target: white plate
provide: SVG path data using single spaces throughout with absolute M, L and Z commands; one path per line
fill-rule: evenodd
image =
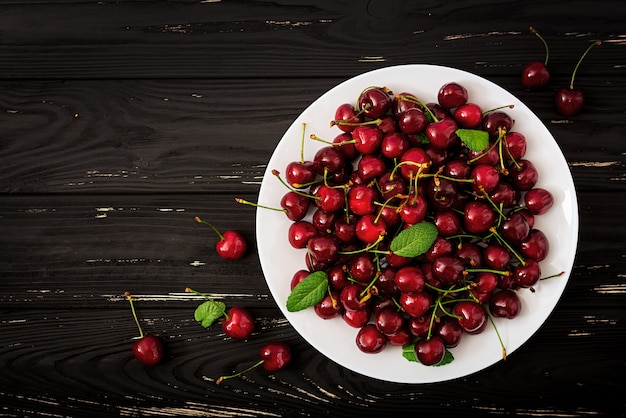
M 578 236 L 578 208 L 574 185 L 566 160 L 549 131 L 529 109 L 515 97 L 497 85 L 471 73 L 452 68 L 429 65 L 403 65 L 375 70 L 352 78 L 334 87 L 306 108 L 284 134 L 270 160 L 260 188 L 259 204 L 279 207 L 280 200 L 287 190 L 271 172 L 272 168 L 284 172 L 288 163 L 299 159 L 303 121 L 307 124 L 306 135 L 313 133 L 331 141 L 340 131 L 329 126 L 337 106 L 343 103 L 353 103 L 364 88 L 375 85 L 389 87 L 394 93 L 411 92 L 425 102 L 435 101 L 439 87 L 448 82 L 458 82 L 468 90 L 470 100 L 487 109 L 514 103 L 514 109 L 505 109 L 515 122 L 513 130 L 523 133 L 528 141 L 526 158 L 534 163 L 539 173 L 538 187 L 543 187 L 553 194 L 555 203 L 548 213 L 537 217 L 535 226 L 546 234 L 551 245 L 548 257 L 541 263 L 543 276 L 565 271 L 564 275 L 538 283 L 534 293 L 524 289 L 519 292 L 522 303 L 522 312 L 515 320 L 497 319 L 496 323 L 509 356 L 535 333 L 552 312 L 566 286 L 574 261 Z M 305 250 L 292 249 L 287 239 L 287 230 L 291 223 L 282 212 L 258 209 L 256 221 L 258 250 L 262 268 L 272 295 L 285 316 L 298 333 L 320 352 L 338 364 L 363 375 L 387 381 L 405 383 L 430 383 L 458 378 L 477 372 L 502 360 L 501 348 L 494 330 L 490 324 L 480 335 L 464 335 L 459 345 L 451 350 L 455 361 L 443 366 L 430 367 L 406 360 L 401 354 L 401 348 L 388 346 L 379 354 L 365 354 L 356 347 L 355 340 L 357 330 L 348 326 L 341 318 L 323 320 L 316 315 L 312 308 L 293 313 L 286 310 L 286 300 L 290 292 L 290 280 L 295 271 L 305 267 Z M 305 143 L 305 157 L 310 161 L 317 150 L 325 144 L 308 139 Z

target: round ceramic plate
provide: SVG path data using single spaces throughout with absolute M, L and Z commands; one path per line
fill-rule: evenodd
M 365 73 L 341 83 L 324 94 L 300 114 L 283 136 L 271 158 L 261 185 L 258 202 L 262 205 L 279 207 L 281 198 L 288 191 L 270 171 L 284 171 L 289 162 L 300 159 L 302 124 L 306 122 L 306 137 L 313 133 L 322 138 L 331 140 L 341 131 L 329 125 L 338 106 L 344 103 L 354 103 L 362 90 L 370 86 L 384 86 L 397 93 L 406 92 L 414 94 L 424 102 L 434 102 L 439 88 L 446 83 L 455 81 L 468 89 L 470 100 L 485 110 L 513 103 L 515 108 L 505 110 L 514 120 L 513 130 L 523 133 L 527 140 L 527 159 L 534 163 L 539 173 L 537 186 L 550 190 L 556 203 L 547 213 L 537 217 L 535 227 L 543 231 L 552 245 L 548 256 L 541 264 L 543 277 L 565 271 L 561 276 L 539 282 L 534 292 L 524 288 L 518 292 L 523 305 L 520 315 L 513 320 L 495 318 L 496 325 L 509 356 L 532 336 L 546 320 L 554 308 L 566 286 L 574 261 L 578 236 L 578 211 L 575 189 L 568 165 L 554 138 L 542 123 L 522 102 L 502 88 L 491 82 L 473 74 L 453 68 L 429 65 L 405 65 L 384 68 Z M 293 249 L 287 240 L 287 232 L 291 223 L 282 212 L 258 208 L 256 221 L 258 250 L 263 272 L 272 295 L 285 316 L 298 333 L 320 352 L 338 364 L 358 373 L 381 380 L 403 383 L 432 383 L 459 378 L 479 371 L 502 361 L 502 351 L 494 327 L 490 325 L 479 335 L 465 334 L 457 347 L 449 349 L 455 359 L 450 363 L 435 368 L 409 361 L 402 356 L 401 348 L 388 345 L 381 353 L 367 354 L 360 351 L 355 344 L 357 329 L 349 327 L 340 317 L 328 320 L 319 319 L 312 308 L 290 313 L 286 308 L 286 300 L 290 293 L 290 281 L 295 271 L 305 268 L 305 250 Z M 305 140 L 305 158 L 312 161 L 315 151 L 325 145 L 318 141 Z

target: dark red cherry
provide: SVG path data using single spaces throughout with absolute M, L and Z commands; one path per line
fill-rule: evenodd
M 553 206 L 554 200 L 552 195 L 549 191 L 542 188 L 534 188 L 528 191 L 527 191 L 524 197 L 524 201 L 527 209 L 534 215 L 540 215 L 545 213 Z
M 516 131 L 506 132 L 504 143 L 503 152 L 506 159 L 518 160 L 522 159 L 525 155 L 527 147 L 527 143 L 526 139 L 524 135 Z
M 281 342 L 272 342 L 263 345 L 259 351 L 259 355 L 263 362 L 263 368 L 268 372 L 275 372 L 285 367 L 290 363 L 292 356 L 292 352 L 290 347 L 287 343 Z
M 361 216 L 374 213 L 376 210 L 376 202 L 380 194 L 374 188 L 364 185 L 355 185 L 348 190 L 348 210 L 356 215 Z
M 349 272 L 352 278 L 358 282 L 367 284 L 373 280 L 377 272 L 377 265 L 372 257 L 371 253 L 362 253 L 355 256 L 350 263 L 349 268 Z
M 433 222 L 441 236 L 448 237 L 453 235 L 457 235 L 461 231 L 462 223 L 458 215 L 455 211 L 451 210 L 436 211 L 433 217 Z
M 436 334 L 441 338 L 447 348 L 452 348 L 457 346 L 461 340 L 463 332 L 463 330 L 458 321 L 453 318 L 449 316 L 443 316 L 440 320 L 436 325 L 434 329 Z
M 366 244 L 372 244 L 380 239 L 384 235 L 387 233 L 387 226 L 382 218 L 377 217 L 373 214 L 369 214 L 361 217 L 357 220 L 356 227 L 356 237 Z
M 477 194 L 482 195 L 485 193 L 491 193 L 499 183 L 500 175 L 498 171 L 494 166 L 486 164 L 477 164 L 472 170 L 469 177 L 473 180 L 472 187 Z
M 535 89 L 547 86 L 551 78 L 550 72 L 547 67 L 549 58 L 549 48 L 547 43 L 543 37 L 538 32 L 533 26 L 528 29 L 541 40 L 545 49 L 545 54 L 544 61 L 533 61 L 529 63 L 523 68 L 521 76 L 521 83 L 524 88 L 529 89 Z
M 377 353 L 381 351 L 385 348 L 387 341 L 386 337 L 375 325 L 370 323 L 363 326 L 358 332 L 356 336 L 356 345 L 362 352 L 369 353 Z
M 152 334 L 145 334 L 143 337 L 133 343 L 132 349 L 134 357 L 143 364 L 147 366 L 153 366 L 157 364 L 162 360 L 164 349 L 160 338 Z
M 545 259 L 549 252 L 549 243 L 547 238 L 543 232 L 537 229 L 530 230 L 529 237 L 520 244 L 520 251 L 524 257 L 532 259 L 536 261 L 541 261 Z
M 442 86 L 439 91 L 437 97 L 439 104 L 444 108 L 448 109 L 455 108 L 462 105 L 466 103 L 468 99 L 468 92 L 463 86 L 458 83 L 454 82 L 450 82 Z
M 525 191 L 532 189 L 536 184 L 538 180 L 538 172 L 532 162 L 526 159 L 522 159 L 509 165 L 509 177 L 512 183 L 518 190 Z
M 424 289 L 425 281 L 422 271 L 418 266 L 412 265 L 399 268 L 394 275 L 394 281 L 398 289 L 403 292 L 417 292 Z
M 289 226 L 288 231 L 288 240 L 290 244 L 293 248 L 300 249 L 305 248 L 307 244 L 310 239 L 318 234 L 317 230 L 311 223 L 307 221 L 302 220 L 294 222 Z
M 341 315 L 342 307 L 339 300 L 339 293 L 337 290 L 333 290 L 333 291 L 326 295 L 321 301 L 314 305 L 314 311 L 320 318 L 325 319 L 330 319 Z
M 361 328 L 369 322 L 371 315 L 371 309 L 368 307 L 362 309 L 353 311 L 345 309 L 342 314 L 342 318 L 347 325 L 354 328 Z
M 477 200 L 475 201 L 471 201 L 467 203 L 464 209 L 464 225 L 467 232 L 474 234 L 481 234 L 487 232 L 490 228 L 494 226 L 498 218 L 496 213 L 491 205 L 481 200 Z
M 364 121 L 363 115 L 356 110 L 353 105 L 348 103 L 346 103 L 341 105 L 336 109 L 335 116 L 333 123 L 335 125 L 341 130 L 346 132 L 350 132 L 357 126 Z
M 489 243 L 483 250 L 483 259 L 486 266 L 492 269 L 497 270 L 502 270 L 506 269 L 511 259 L 511 256 L 507 249 L 500 245 L 495 243 Z
M 363 155 L 357 164 L 357 171 L 359 176 L 366 182 L 382 175 L 386 170 L 386 164 L 384 160 L 377 155 L 367 154 L 369 155 Z
M 481 126 L 483 117 L 482 110 L 478 104 L 472 103 L 466 103 L 456 108 L 453 113 L 453 117 L 456 122 L 460 127 L 464 128 L 473 129 Z
M 374 323 L 380 332 L 386 335 L 394 334 L 402 329 L 405 325 L 405 319 L 402 313 L 392 304 L 380 309 L 375 315 Z
M 446 349 L 442 339 L 438 336 L 434 336 L 429 339 L 421 339 L 416 342 L 414 348 L 415 354 L 418 360 L 423 364 L 427 366 L 432 366 L 441 363 L 445 355 Z
M 505 289 L 495 293 L 491 298 L 489 302 L 489 310 L 493 316 L 511 319 L 519 315 L 521 308 L 521 302 L 516 291 Z
M 460 301 L 454 307 L 453 312 L 458 318 L 457 320 L 464 331 L 470 334 L 477 334 L 482 332 L 486 327 L 488 321 L 486 313 L 482 305 L 472 301 Z
M 321 148 L 315 154 L 313 161 L 315 169 L 318 174 L 323 175 L 325 171 L 330 174 L 338 172 L 343 169 L 346 164 L 346 160 L 344 155 L 337 147 L 328 145 Z
M 334 146 L 341 151 L 342 154 L 344 154 L 346 161 L 352 161 L 356 159 L 359 155 L 358 151 L 357 151 L 353 141 L 350 133 L 345 132 L 336 136 L 333 141 Z
M 436 148 L 442 150 L 446 150 L 456 143 L 458 138 L 456 134 L 458 127 L 454 119 L 450 118 L 446 118 L 430 124 L 426 127 L 425 134 L 431 145 Z
M 294 273 L 290 282 L 290 288 L 292 291 L 294 287 L 311 274 L 308 270 L 302 269 L 297 271 Z
M 571 117 L 580 113 L 584 107 L 585 101 L 584 95 L 581 89 L 574 88 L 574 80 L 578 69 L 582 61 L 591 49 L 593 47 L 602 43 L 598 40 L 593 43 L 588 47 L 579 60 L 573 72 L 569 87 L 562 87 L 557 90 L 555 98 L 555 104 L 557 112 L 563 116 Z
M 287 218 L 293 221 L 298 221 L 303 219 L 306 215 L 309 209 L 311 202 L 310 198 L 294 191 L 288 191 L 281 199 L 280 206 L 285 212 Z
M 400 160 L 401 164 L 400 171 L 401 175 L 406 179 L 415 179 L 418 173 L 427 173 L 432 162 L 430 158 L 423 148 L 412 147 L 403 154 Z
M 408 138 L 403 133 L 397 132 L 386 134 L 383 138 L 381 146 L 381 153 L 386 157 L 392 159 L 396 158 L 400 158 L 402 155 L 410 146 Z
M 511 117 L 506 113 L 501 111 L 493 111 L 486 114 L 483 119 L 483 129 L 488 132 L 490 136 L 494 138 L 499 138 L 501 131 L 503 134 L 511 130 L 513 125 L 513 121 Z
M 210 227 L 219 237 L 219 239 L 215 246 L 215 250 L 220 257 L 226 260 L 237 260 L 243 257 L 246 253 L 248 244 L 246 238 L 241 232 L 233 230 L 228 230 L 222 233 L 212 224 L 203 220 L 199 217 L 195 217 L 196 222 L 204 224 Z
M 461 259 L 452 255 L 443 255 L 434 259 L 432 263 L 432 270 L 434 277 L 447 284 L 456 284 L 460 282 L 464 276 L 463 273 L 465 269 L 465 265 Z
M 519 244 L 529 236 L 530 228 L 524 216 L 518 213 L 514 212 L 508 218 L 501 222 L 498 230 L 502 237 L 510 244 Z
M 421 109 L 417 108 L 410 108 L 403 112 L 397 116 L 398 124 L 399 129 L 404 133 L 409 135 L 416 134 L 422 132 L 427 128 L 428 124 L 428 119 L 425 113 Z
M 228 336 L 234 339 L 244 339 L 249 337 L 254 330 L 255 326 L 254 318 L 249 311 L 242 307 L 234 306 L 228 310 L 221 325 L 223 332 Z
M 419 292 L 401 293 L 399 298 L 399 302 L 403 310 L 409 315 L 413 317 L 420 317 L 424 315 L 429 308 L 432 303 L 432 297 L 429 291 L 420 291 Z
M 361 294 L 364 289 L 362 285 L 352 283 L 342 288 L 340 295 L 340 301 L 344 309 L 348 311 L 359 311 L 364 309 L 368 306 L 368 302 L 364 300 Z
M 515 283 L 521 287 L 529 288 L 535 285 L 541 276 L 541 268 L 538 262 L 532 259 L 528 259 L 522 264 L 518 264 L 513 270 L 513 276 Z
M 374 119 L 381 117 L 389 111 L 392 105 L 392 96 L 389 94 L 387 89 L 380 87 L 370 87 L 362 91 L 357 100 L 357 103 L 360 110 L 367 116 Z
M 315 180 L 316 174 L 314 163 L 311 161 L 293 161 L 287 165 L 285 173 L 285 180 L 291 185 L 297 188 L 301 188 Z

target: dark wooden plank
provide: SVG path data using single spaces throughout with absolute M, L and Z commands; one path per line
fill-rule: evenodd
M 0 193 L 83 193 L 228 192 L 235 187 L 242 192 L 251 193 L 256 191 L 274 148 L 289 125 L 316 98 L 343 80 L 339 79 L 306 79 L 290 80 L 255 79 L 245 80 L 66 81 L 62 82 L 0 82 Z M 626 93 L 626 78 L 596 86 L 587 93 L 589 102 L 585 113 L 575 118 L 564 119 L 553 112 L 552 91 L 524 92 L 513 77 L 490 77 L 493 81 L 516 93 L 546 124 L 561 147 L 571 167 L 577 187 L 583 190 L 619 190 L 623 188 L 625 160 L 621 138 L 626 137 L 626 124 L 621 116 L 621 99 Z
M 163 337 L 169 354 L 165 362 L 155 368 L 143 368 L 131 357 L 130 346 L 137 331 L 128 309 L 90 310 L 73 309 L 4 311 L 0 323 L 3 339 L 0 356 L 3 360 L 3 372 L 0 376 L 0 395 L 3 413 L 25 416 L 42 413 L 72 416 L 91 414 L 97 415 L 224 416 L 267 416 L 326 415 L 331 410 L 334 416 L 406 413 L 416 409 L 424 413 L 440 411 L 475 416 L 511 414 L 538 414 L 547 411 L 566 416 L 601 415 L 621 412 L 624 364 L 609 350 L 598 349 L 597 340 L 620 339 L 625 330 L 622 320 L 607 308 L 587 316 L 575 311 L 557 310 L 542 329 L 506 361 L 474 375 L 444 384 L 402 385 L 365 378 L 338 366 L 316 352 L 292 330 L 288 323 L 277 318 L 274 312 L 262 309 L 253 311 L 262 327 L 245 342 L 225 339 L 218 326 L 205 330 L 192 319 L 192 309 L 146 309 L 139 300 L 136 306 L 144 328 Z M 256 352 L 260 345 L 275 339 L 285 340 L 293 346 L 295 355 L 290 368 L 271 374 L 258 370 L 251 371 L 242 378 L 229 380 L 218 386 L 215 381 L 220 375 L 243 369 L 256 362 Z
M 279 78 L 299 76 L 340 77 L 387 65 L 419 62 L 449 65 L 490 74 L 517 74 L 528 59 L 544 56 L 542 46 L 527 30 L 530 24 L 539 27 L 551 43 L 558 38 L 560 47 L 551 51 L 555 74 L 567 76 L 587 44 L 598 36 L 611 42 L 584 67 L 585 75 L 624 75 L 623 67 L 610 58 L 623 53 L 623 22 L 626 12 L 621 4 L 610 1 L 599 2 L 569 1 L 486 2 L 478 0 L 463 3 L 463 7 L 438 2 L 418 3 L 407 1 L 397 2 L 390 6 L 383 0 L 365 2 L 329 1 L 306 4 L 286 2 L 276 3 L 260 1 L 232 2 L 95 2 L 3 5 L 0 23 L 2 39 L 0 78 L 58 78 L 130 78 L 185 77 L 250 78 L 250 68 L 254 68 L 254 75 Z M 565 8 L 568 12 L 568 19 L 557 19 Z
M 220 297 L 235 297 L 257 306 L 273 303 L 264 280 L 255 247 L 255 209 L 235 202 L 234 195 L 181 195 L 104 196 L 16 196 L 3 199 L 0 215 L 2 257 L 0 267 L 2 282 L 0 305 L 13 308 L 35 306 L 51 308 L 68 302 L 79 307 L 106 307 L 125 291 L 147 295 L 151 306 L 175 306 L 188 300 L 183 290 L 188 286 Z M 581 209 L 580 240 L 577 257 L 568 292 L 573 297 L 562 302 L 574 307 L 592 307 L 599 303 L 620 307 L 625 292 L 619 275 L 624 271 L 623 244 L 626 240 L 625 223 L 616 224 L 614 220 L 626 211 L 624 199 L 615 200 L 610 193 L 584 193 L 579 196 Z M 208 227 L 198 224 L 192 219 L 198 214 L 222 229 L 242 230 L 252 246 L 247 256 L 236 262 L 220 260 L 213 248 L 217 238 Z M 253 200 L 255 196 L 241 195 L 244 199 Z

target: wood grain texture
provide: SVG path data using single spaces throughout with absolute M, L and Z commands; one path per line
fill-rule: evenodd
M 0 417 L 158 416 L 255 417 L 332 416 L 626 416 L 623 345 L 626 333 L 625 172 L 626 10 L 622 1 L 469 0 L 464 2 L 363 0 L 353 1 L 166 1 L 0 0 L 0 387 Z M 284 132 L 301 111 L 331 87 L 364 71 L 404 63 L 440 64 L 471 71 L 500 85 L 524 101 L 548 127 L 565 155 L 578 191 L 581 237 L 571 279 L 557 307 L 540 330 L 504 362 L 456 381 L 421 385 L 394 384 L 364 377 L 330 361 L 300 337 L 282 315 L 267 287 L 254 245 L 240 262 L 223 261 L 214 253 L 215 234 L 192 220 L 197 214 L 223 228 L 239 229 L 255 243 L 255 209 L 235 203 L 235 196 L 255 201 L 268 160 Z M 192 318 L 201 299 L 183 291 L 190 286 L 228 304 L 248 307 L 257 319 L 257 330 L 246 342 L 226 339 L 218 324 L 205 330 Z M 133 293 L 142 327 L 163 337 L 167 350 L 166 362 L 147 369 L 132 358 L 130 347 L 137 332 L 123 291 Z M 567 84 L 579 55 L 595 38 L 604 40 L 581 64 L 575 83 L 586 90 L 587 106 L 582 115 L 564 119 L 553 110 L 553 95 L 557 87 Z M 296 355 L 290 368 L 269 374 L 259 369 L 216 386 L 217 377 L 251 366 L 262 343 L 279 339 L 291 344 Z M 543 58 L 543 46 L 527 27 L 535 25 L 550 44 L 551 85 L 542 91 L 524 91 L 518 77 L 525 62 Z

